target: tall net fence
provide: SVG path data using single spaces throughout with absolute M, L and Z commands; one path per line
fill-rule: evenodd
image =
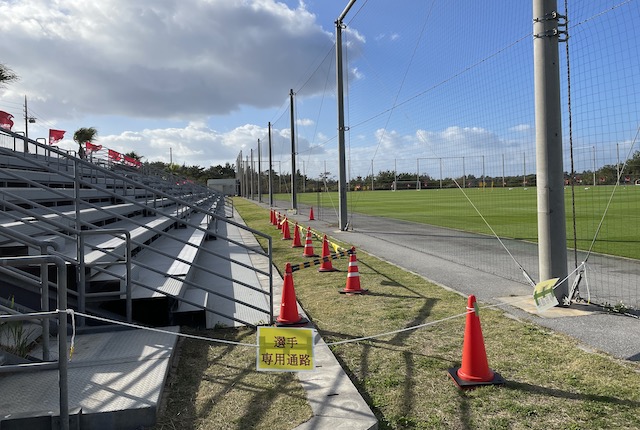
M 504 238 L 514 257 L 534 275 L 537 271 L 535 104 L 531 2 L 516 2 L 507 8 L 500 2 L 463 2 L 458 11 L 450 2 L 424 1 L 409 9 L 398 2 L 361 2 L 350 12 L 343 38 L 345 50 L 346 153 L 349 188 L 349 214 L 370 212 L 371 199 L 386 199 L 383 193 L 410 193 L 411 209 L 396 215 L 404 219 Z M 637 141 L 640 119 L 640 0 L 591 2 L 577 1 L 559 2 L 560 13 L 567 16 L 568 40 L 559 44 L 567 237 L 570 269 L 586 263 L 585 276 L 580 286 L 581 296 L 599 304 L 640 309 L 640 146 Z M 333 128 L 318 125 L 336 123 L 335 80 L 335 52 L 330 47 L 295 91 L 294 104 L 285 106 L 272 124 L 273 168 L 277 173 L 273 191 L 291 196 L 291 107 L 294 111 L 297 192 L 318 193 L 310 202 L 324 206 L 324 216 L 331 219 L 338 210 L 335 195 L 319 193 L 337 190 L 338 163 L 336 134 L 318 131 Z M 486 255 L 470 250 L 468 255 L 454 256 L 465 264 L 521 281 L 523 277 L 509 255 Z M 402 31 L 393 32 L 373 25 L 377 15 L 402 24 Z M 375 55 L 367 48 L 375 44 Z

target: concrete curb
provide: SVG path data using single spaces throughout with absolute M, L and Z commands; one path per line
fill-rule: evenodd
M 338 429 L 361 430 L 375 430 L 379 427 L 377 419 L 331 351 L 311 323 L 304 328 L 311 328 L 315 330 L 314 343 L 315 372 L 299 372 L 297 376 L 305 391 L 308 402 L 312 409 L 314 416 L 308 421 L 296 427 L 295 430 L 334 430 Z M 280 312 L 281 299 L 284 280 L 275 266 L 273 272 L 273 312 L 276 317 Z M 245 244 L 253 243 L 255 239 L 252 235 L 243 233 L 242 237 Z M 298 303 L 298 307 L 301 315 L 308 318 Z M 235 216 L 234 221 L 244 223 L 240 217 Z M 263 264 L 257 261 L 252 261 L 254 265 Z

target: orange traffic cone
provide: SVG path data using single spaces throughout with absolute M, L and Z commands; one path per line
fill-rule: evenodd
M 298 223 L 296 222 L 294 226 L 294 231 L 292 247 L 293 248 L 303 247 L 301 241 Z
M 310 208 L 309 221 L 311 221 L 315 220 L 314 215 L 313 207 Z
M 292 271 L 290 263 L 286 263 L 281 303 L 280 309 L 280 313 L 276 320 L 276 326 L 298 326 L 307 324 L 309 320 L 301 316 L 298 311 L 297 301 L 294 288 Z
M 303 253 L 303 257 L 318 257 L 318 255 L 314 253 L 312 242 L 312 234 L 311 229 L 312 228 L 308 227 L 306 237 Z
M 285 217 L 282 223 L 282 233 L 283 235 L 282 240 L 291 240 L 290 230 L 289 226 L 288 219 Z
M 475 295 L 470 295 L 468 299 L 466 323 L 464 337 L 463 349 L 461 367 L 452 368 L 448 370 L 450 376 L 459 388 L 471 388 L 483 385 L 500 385 L 506 383 L 500 375 L 489 368 L 485 349 L 476 300 Z
M 270 212 L 270 223 L 273 225 L 275 225 L 275 214 L 273 209 L 271 209 Z
M 276 226 L 279 230 L 282 230 L 282 221 L 281 214 L 278 212 L 277 211 Z
M 320 272 L 328 272 L 339 271 L 332 266 L 332 265 L 328 243 L 327 237 L 328 236 L 324 235 L 323 240 L 323 246 L 322 255 L 323 261 L 320 266 L 318 270 Z
M 352 247 L 350 256 L 349 261 L 347 278 L 345 290 L 340 291 L 341 294 L 363 294 L 368 293 L 368 289 L 361 289 L 359 274 L 357 263 L 357 259 L 356 254 L 355 247 Z

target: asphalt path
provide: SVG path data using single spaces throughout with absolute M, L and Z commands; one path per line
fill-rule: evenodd
M 540 314 L 533 309 L 527 310 L 527 306 L 520 306 L 527 297 L 532 295 L 532 288 L 524 275 L 523 270 L 534 280 L 538 279 L 537 245 L 530 243 L 512 240 L 501 243 L 494 237 L 486 236 L 386 218 L 355 214 L 351 216 L 348 231 L 338 230 L 337 218 L 331 214 L 322 214 L 322 221 L 316 216 L 314 222 L 308 219 L 309 209 L 299 205 L 301 214 L 289 216 L 293 219 L 379 258 L 422 276 L 428 280 L 467 296 L 473 293 L 479 301 L 488 304 L 499 304 L 510 315 L 571 336 L 586 350 L 604 352 L 621 359 L 640 362 L 640 319 L 609 312 L 593 305 L 573 304 L 567 309 L 556 309 Z M 279 211 L 286 212 L 287 204 L 282 201 Z M 510 301 L 519 305 L 506 305 Z

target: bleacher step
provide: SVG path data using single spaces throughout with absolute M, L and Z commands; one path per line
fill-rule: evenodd
M 194 312 L 203 311 L 207 304 L 209 295 L 205 290 L 189 287 L 183 295 L 184 299 L 197 304 L 201 307 L 197 307 L 185 302 L 180 301 L 177 308 L 173 313 L 177 313 Z
M 79 419 L 79 428 L 107 428 L 127 430 L 146 428 L 155 424 L 158 407 L 178 337 L 173 334 L 139 330 L 127 330 L 96 333 L 78 334 L 75 340 L 75 351 L 68 370 L 69 392 L 69 408 Z M 12 394 L 2 398 L 3 413 L 0 417 L 0 428 L 4 430 L 8 428 L 23 429 L 57 428 L 52 425 L 52 419 L 59 417 L 58 370 L 46 370 L 33 373 L 13 373 L 3 375 L 2 392 Z M 52 358 L 57 360 L 57 343 L 53 338 L 51 344 Z M 166 331 L 175 333 L 179 331 L 177 327 L 167 327 Z M 34 350 L 35 357 L 42 353 Z

